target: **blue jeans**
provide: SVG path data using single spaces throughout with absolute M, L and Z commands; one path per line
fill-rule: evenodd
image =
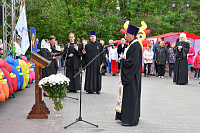
M 107 60 L 108 64 L 108 72 L 112 72 L 112 66 L 110 61 L 109 63 L 109 59 Z
M 144 62 L 144 76 L 146 76 L 146 70 L 146 66 L 148 66 L 148 74 L 147 75 L 150 75 L 151 68 L 151 64 L 153 63 L 147 63 L 145 64 Z
M 197 73 L 198 75 L 198 79 L 200 76 L 200 69 L 196 69 L 194 77 L 197 77 Z
M 169 63 L 169 74 L 170 78 L 172 75 L 172 69 L 174 72 L 175 64 L 176 63 Z

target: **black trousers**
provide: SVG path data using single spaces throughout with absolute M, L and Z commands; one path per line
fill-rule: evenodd
M 154 63 L 156 71 L 156 74 L 158 74 L 158 66 L 156 62 L 156 61 L 155 59 Z
M 146 70 L 146 66 L 148 66 L 148 74 L 147 75 L 150 75 L 151 67 L 151 63 L 148 63 L 144 64 L 144 75 L 146 75 Z
M 158 76 L 164 76 L 165 72 L 165 65 L 158 65 Z

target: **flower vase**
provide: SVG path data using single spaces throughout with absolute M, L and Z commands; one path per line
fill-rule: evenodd
M 53 108 L 56 113 L 57 113 L 56 116 L 60 116 L 60 111 L 61 111 L 63 107 L 62 103 L 62 99 L 56 98 L 54 100 L 54 107 Z

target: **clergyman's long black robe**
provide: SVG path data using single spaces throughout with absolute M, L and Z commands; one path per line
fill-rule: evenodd
M 189 47 L 189 43 L 185 42 L 177 42 L 175 47 L 174 50 L 176 56 L 175 67 L 173 81 L 174 82 L 177 84 L 182 85 L 188 84 L 188 65 L 187 54 L 189 50 L 190 46 Z M 178 47 L 178 46 L 182 46 L 182 48 L 179 52 Z
M 75 78 L 73 76 L 77 74 L 79 71 L 79 69 L 81 65 L 81 58 L 82 54 L 80 49 L 76 50 L 75 49 L 73 46 L 75 43 L 70 43 L 70 45 L 66 44 L 66 46 L 64 48 L 63 54 L 63 58 L 65 61 L 66 53 L 69 53 L 67 54 L 66 63 L 66 78 L 67 76 L 70 80 L 69 87 L 68 85 L 67 90 L 73 91 L 80 90 L 81 86 L 80 75 L 79 73 Z M 69 54 L 73 54 L 73 56 L 71 57 L 69 57 Z
M 88 66 L 87 65 L 86 71 L 85 86 L 84 90 L 86 90 L 86 92 L 97 92 L 101 91 L 101 83 L 102 75 L 100 73 L 100 65 L 103 63 L 101 62 L 105 63 L 105 58 L 104 54 L 102 54 L 97 58 Z M 96 41 L 94 42 L 90 42 L 85 46 L 86 54 L 83 56 L 86 63 L 87 64 L 97 55 L 102 52 L 103 48 L 102 44 Z
M 49 66 L 42 69 L 42 78 L 48 77 L 49 76 L 55 73 L 55 69 L 53 59 L 52 53 L 46 48 L 41 48 L 41 51 L 40 49 L 39 54 L 45 58 L 50 61 L 52 61 L 50 65 Z
M 122 85 L 124 85 L 123 89 L 123 93 L 122 106 L 121 113 L 116 112 L 116 120 L 118 119 L 122 121 L 123 124 L 126 124 L 134 126 L 138 124 L 140 115 L 140 106 L 141 88 L 141 84 L 142 64 L 142 49 L 140 43 L 137 41 L 132 44 L 130 43 L 131 45 L 128 50 L 126 54 L 126 59 L 121 59 L 120 61 Z
M 56 59 L 53 59 L 52 63 L 53 61 L 54 63 L 54 67 L 55 69 L 54 74 L 57 74 L 58 68 L 58 64 Z M 52 53 L 58 53 L 58 52 L 55 47 L 55 44 L 54 46 L 50 45 L 52 50 Z

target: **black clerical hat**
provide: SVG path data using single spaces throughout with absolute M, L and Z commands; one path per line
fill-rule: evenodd
M 131 35 L 137 36 L 139 30 L 140 29 L 134 26 L 129 24 L 127 29 L 126 33 L 133 34 Z
M 96 31 L 90 31 L 89 34 L 89 36 L 94 35 L 96 36 Z

